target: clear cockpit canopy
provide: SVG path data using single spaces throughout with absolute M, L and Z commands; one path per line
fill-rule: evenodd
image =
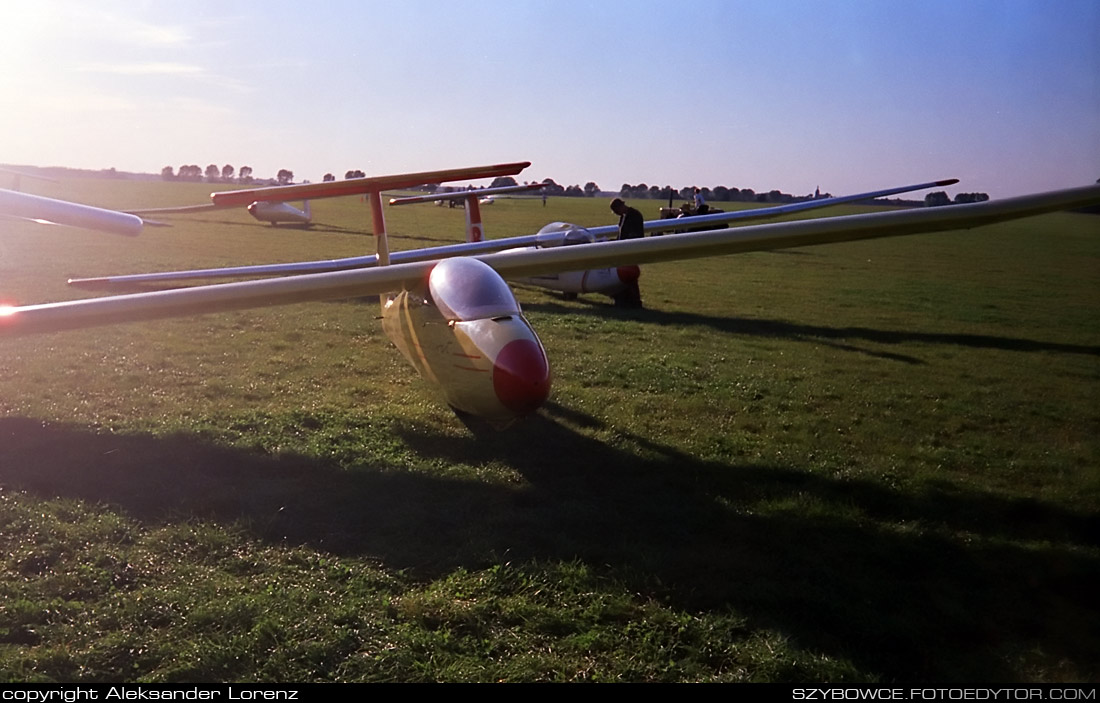
M 554 235 L 553 238 L 547 237 L 546 241 L 540 246 L 563 246 L 594 242 L 594 237 L 583 227 L 574 224 L 563 222 L 553 222 L 540 229 L 537 235 Z
M 476 259 L 459 257 L 441 260 L 433 269 L 429 278 L 429 290 L 434 303 L 448 321 L 467 321 L 494 318 L 520 314 L 520 309 L 512 291 L 505 281 L 491 267 Z

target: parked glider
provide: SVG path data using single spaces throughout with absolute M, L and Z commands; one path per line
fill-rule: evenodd
M 288 277 L 0 309 L 0 335 L 14 335 L 310 301 L 384 295 L 382 328 L 422 377 L 437 386 L 454 410 L 503 426 L 539 407 L 549 395 L 551 374 L 544 349 L 504 279 L 532 276 L 556 271 L 693 258 L 967 228 L 1054 211 L 1100 203 L 1100 185 L 981 203 L 756 225 L 687 234 L 498 253 L 390 265 L 384 227 L 378 227 L 379 267 Z
M 300 227 L 309 227 L 312 223 L 311 209 L 308 200 L 303 203 L 303 208 L 299 209 L 285 202 L 263 202 L 257 201 L 248 205 L 246 209 L 255 219 L 276 226 L 280 224 L 287 224 Z M 128 210 L 132 214 L 145 217 L 152 215 L 183 215 L 213 211 L 227 208 L 211 203 L 197 205 L 172 207 Z
M 478 242 L 483 240 L 484 230 L 480 210 L 480 205 L 493 203 L 495 195 L 541 189 L 545 184 L 535 184 L 515 185 L 481 189 L 396 198 L 391 199 L 388 203 L 392 206 L 427 202 L 460 201 L 464 203 L 465 207 L 467 242 Z
M 129 210 L 139 216 L 186 214 L 229 208 L 244 207 L 256 219 L 273 225 L 284 224 L 308 227 L 312 221 L 310 200 L 315 199 L 365 194 L 370 196 L 372 210 L 380 210 L 380 194 L 382 190 L 409 188 L 425 184 L 488 177 L 504 168 L 513 176 L 531 163 L 525 162 L 484 167 L 424 172 L 375 177 L 357 178 L 319 183 L 217 192 L 211 193 L 211 203 L 187 206 Z M 290 202 L 304 200 L 302 209 L 295 208 Z M 470 173 L 477 175 L 459 175 Z
M 167 283 L 218 278 L 241 278 L 341 271 L 378 265 L 378 257 L 374 254 L 356 257 L 278 264 L 267 264 L 70 279 L 69 284 L 80 286 L 108 287 L 150 283 Z M 490 240 L 471 240 L 473 230 L 467 229 L 467 243 L 390 253 L 391 263 L 404 263 L 464 255 L 476 255 L 517 248 L 546 248 L 590 243 L 618 237 L 617 225 L 586 228 L 563 222 L 555 222 L 544 226 L 537 234 Z M 957 178 L 829 198 L 762 208 L 675 219 L 652 220 L 643 223 L 647 234 L 687 228 L 708 227 L 726 223 L 765 220 L 793 213 L 957 183 Z M 614 296 L 631 276 L 639 275 L 638 267 L 625 265 L 587 271 L 553 272 L 524 282 L 568 293 L 602 293 Z M 425 202 L 435 196 L 415 196 L 402 202 Z

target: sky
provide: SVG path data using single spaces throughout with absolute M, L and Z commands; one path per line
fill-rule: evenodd
M 994 198 L 1092 183 L 1100 177 L 1100 3 L 1095 0 L 705 0 L 691 2 L 549 0 L 383 1 L 124 0 L 7 2 L 0 9 L 0 163 L 149 172 L 186 164 L 251 166 L 255 176 L 272 177 L 283 167 L 303 181 L 357 169 L 375 175 L 531 160 L 519 181 L 552 178 L 561 185 L 594 183 L 616 192 L 623 184 L 723 186 L 804 194 L 817 188 L 837 195 L 950 177 L 963 180 L 948 192 L 986 192 Z

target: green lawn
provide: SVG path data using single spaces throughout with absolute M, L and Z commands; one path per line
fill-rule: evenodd
M 501 434 L 471 435 L 382 335 L 375 303 L 356 301 L 309 304 L 0 341 L 0 676 L 15 681 L 559 681 L 1096 681 L 1100 634 L 1095 584 L 1100 580 L 1100 402 L 1100 217 L 1058 214 L 982 229 L 643 267 L 644 311 L 619 311 L 597 295 L 570 302 L 536 288 L 516 288 L 522 306 L 547 347 L 554 374 L 553 398 L 537 415 Z M 67 277 L 371 254 L 368 206 L 349 198 L 314 203 L 315 227 L 309 232 L 258 225 L 243 210 L 201 214 L 132 239 L 0 220 L 0 299 L 26 304 L 89 294 L 65 286 Z M 603 225 L 614 221 L 604 199 L 503 199 L 483 209 L 489 237 L 530 233 L 553 219 Z M 71 179 L 34 191 L 114 208 L 201 203 L 210 185 Z M 396 249 L 462 240 L 462 210 L 423 205 L 386 209 Z M 635 201 L 649 218 L 662 203 Z

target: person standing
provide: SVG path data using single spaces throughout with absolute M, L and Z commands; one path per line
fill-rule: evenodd
M 610 202 L 610 209 L 620 217 L 619 224 L 619 240 L 631 239 L 644 237 L 644 220 L 640 212 L 634 208 L 627 206 L 621 198 L 616 198 Z M 643 308 L 639 284 L 636 279 L 625 283 L 626 288 L 614 297 L 616 307 L 633 308 Z

